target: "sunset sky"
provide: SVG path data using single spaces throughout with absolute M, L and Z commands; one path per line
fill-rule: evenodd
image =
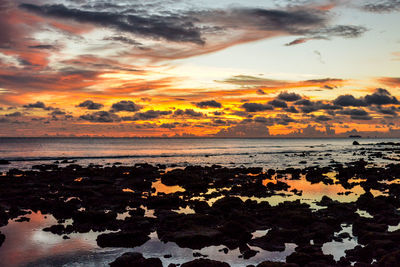
M 266 137 L 273 135 L 313 136 L 314 132 L 329 135 L 359 131 L 383 132 L 389 135 L 400 129 L 400 0 L 340 0 L 322 1 L 300 0 L 251 0 L 247 1 L 175 0 L 120 1 L 84 0 L 0 0 L 0 136 L 177 136 L 221 136 Z

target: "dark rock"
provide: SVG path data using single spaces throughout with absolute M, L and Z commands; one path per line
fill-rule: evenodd
M 258 267 L 298 267 L 299 265 L 292 263 L 277 262 L 265 261 L 255 266 Z
M 287 263 L 294 263 L 299 265 L 300 266 L 331 266 L 335 265 L 336 262 L 334 260 L 332 255 L 327 255 L 323 254 L 321 248 L 316 246 L 308 245 L 307 246 L 301 247 L 297 247 L 295 252 L 290 255 L 286 258 Z
M 219 252 L 224 252 L 224 254 L 226 254 L 230 251 L 229 250 L 228 248 L 222 248 L 224 249 L 220 249 Z
M 230 265 L 224 262 L 221 262 L 208 259 L 198 259 L 182 264 L 181 267 L 229 267 Z
M 271 183 L 273 182 L 268 183 L 266 187 L 270 190 L 275 191 L 286 191 L 290 186 L 286 183 L 279 181 L 275 182 L 277 183 Z
M 255 256 L 259 251 L 254 250 L 250 249 L 246 250 L 243 252 L 242 253 L 244 259 L 249 259 Z
M 400 250 L 397 250 L 384 256 L 381 259 L 378 263 L 378 266 L 383 267 L 400 266 Z
M 360 145 L 359 142 L 355 141 L 354 140 L 352 144 L 355 145 Z
M 223 197 L 225 198 L 218 199 L 212 206 L 213 209 L 217 209 L 220 211 L 225 212 L 223 213 L 232 211 L 232 209 L 238 209 L 242 207 L 244 203 L 243 202 L 240 198 L 236 197 Z
M 49 227 L 44 228 L 43 231 L 50 232 L 54 234 L 61 235 L 67 233 L 71 233 L 73 231 L 71 225 L 65 226 L 61 224 L 57 224 L 59 225 L 53 225 Z
M 102 234 L 97 237 L 97 244 L 101 247 L 134 247 L 142 245 L 150 239 L 145 233 L 138 231 L 136 232 L 120 232 L 114 233 Z
M 193 257 L 197 257 L 195 258 L 202 257 L 207 257 L 207 255 L 202 254 L 198 252 L 193 252 Z
M 142 254 L 134 252 L 129 252 L 125 253 L 114 261 L 110 263 L 109 262 L 110 267 L 132 267 L 136 266 L 151 267 L 161 267 L 163 266 L 161 260 L 157 258 L 149 258 L 147 259 L 142 256 Z
M 0 159 L 0 165 L 7 165 L 11 163 L 7 160 L 1 159 Z

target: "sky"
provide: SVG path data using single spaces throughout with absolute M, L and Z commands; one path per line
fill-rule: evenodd
M 0 0 L 0 136 L 43 136 L 186 137 L 194 136 L 217 137 L 282 137 L 345 136 L 357 134 L 371 136 L 400 136 L 400 30 L 400 0 L 270 0 L 229 1 L 191 0 L 104 1 L 100 0 Z

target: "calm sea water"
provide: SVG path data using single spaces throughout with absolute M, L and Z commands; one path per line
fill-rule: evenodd
M 182 166 L 193 164 L 206 165 L 210 164 L 231 165 L 250 165 L 274 167 L 298 166 L 300 161 L 308 161 L 301 164 L 323 164 L 333 159 L 339 162 L 344 162 L 351 159 L 355 151 L 359 150 L 359 146 L 352 146 L 353 139 L 348 138 L 344 139 L 144 139 L 122 138 L 0 138 L 0 159 L 5 159 L 11 161 L 10 165 L 0 166 L 0 168 L 28 168 L 35 164 L 50 163 L 66 159 L 75 160 L 77 164 L 111 164 L 118 162 L 125 164 L 145 163 L 156 164 L 175 164 Z M 383 142 L 397 142 L 399 139 L 358 139 L 361 145 Z

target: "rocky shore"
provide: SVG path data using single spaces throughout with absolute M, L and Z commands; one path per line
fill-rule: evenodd
M 272 262 L 270 258 L 258 263 L 257 267 L 274 266 L 400 266 L 400 230 L 396 229 L 400 222 L 400 164 L 372 165 L 363 160 L 343 164 L 332 163 L 332 165 L 302 168 L 290 168 L 278 170 L 258 167 L 248 168 L 243 167 L 229 168 L 216 165 L 208 166 L 190 166 L 183 168 L 172 168 L 161 165 L 138 164 L 131 166 L 114 165 L 110 166 L 71 164 L 65 167 L 54 164 L 33 166 L 32 170 L 22 171 L 13 168 L 0 176 L 0 226 L 6 226 L 12 219 L 20 222 L 29 221 L 28 214 L 36 211 L 56 217 L 58 223 L 42 230 L 68 239 L 72 233 L 98 232 L 97 243 L 98 247 L 133 248 L 145 244 L 154 231 L 162 242 L 173 242 L 183 248 L 199 249 L 211 246 L 223 246 L 222 252 L 239 249 L 242 259 L 250 259 L 262 251 L 284 251 L 287 243 L 296 244 L 295 252 L 286 257 L 286 262 Z M 322 184 L 328 186 L 339 186 L 344 189 L 337 195 L 354 195 L 354 201 L 343 202 L 324 196 L 316 198 L 311 206 L 303 201 L 302 196 L 308 188 L 295 188 L 290 184 L 294 181 L 302 181 L 304 185 Z M 159 258 L 146 258 L 138 252 L 127 252 L 111 262 L 109 266 L 164 266 Z M 359 243 L 353 248 L 345 251 L 345 255 L 339 259 L 323 252 L 323 245 L 333 241 L 340 242 L 353 237 Z M 167 266 L 230 266 L 229 263 L 215 261 L 199 253 L 194 260 L 183 263 L 171 263 Z M 287 199 L 274 205 L 266 200 L 275 196 Z M 352 233 L 341 232 L 343 226 L 352 226 Z M 0 233 L 0 247 L 9 237 Z M 358 196 L 351 190 L 357 187 L 362 188 Z M 265 230 L 265 235 L 253 236 L 255 232 Z M 154 210 L 153 216 L 148 216 L 148 210 Z M 163 257 L 173 260 L 173 256 L 167 254 Z M 128 214 L 123 218 L 119 218 L 118 214 Z M 363 216 L 360 211 L 366 212 L 369 216 Z

